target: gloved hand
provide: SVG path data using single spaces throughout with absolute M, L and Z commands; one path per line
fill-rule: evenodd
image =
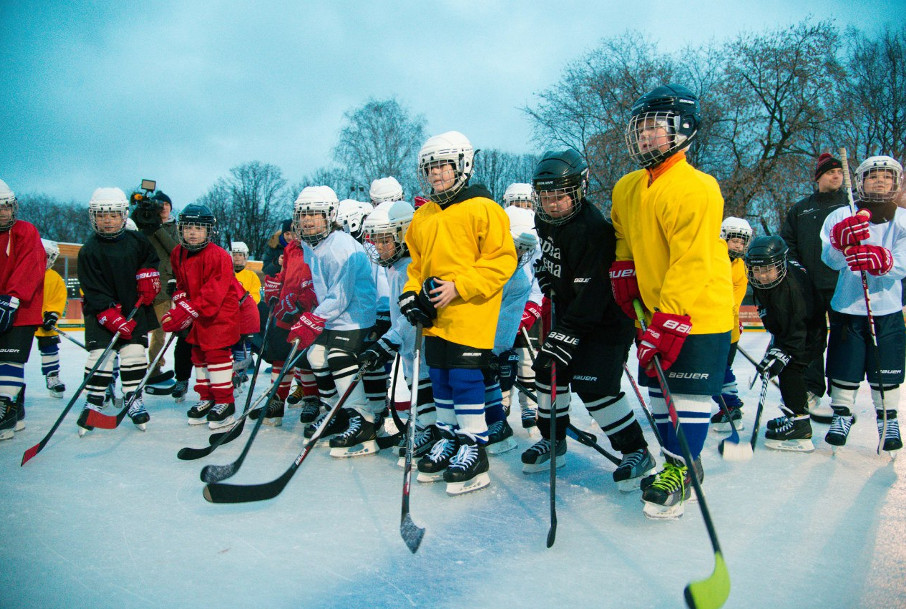
M 188 329 L 199 315 L 184 291 L 180 291 L 173 297 L 174 306 L 162 316 L 162 329 L 166 332 L 177 332 Z
M 43 321 L 41 326 L 43 330 L 48 331 L 55 329 L 56 324 L 60 317 L 59 313 L 51 311 L 46 311 L 43 316 Z
M 303 308 L 298 301 L 295 293 L 286 293 L 277 303 L 274 308 L 274 318 L 287 324 L 291 324 L 295 322 L 298 314 L 302 312 Z
M 539 351 L 532 368 L 538 372 L 550 367 L 554 361 L 564 367 L 569 367 L 574 353 L 579 344 L 579 338 L 571 332 L 561 327 L 556 327 L 547 336 Z
M 525 306 L 519 326 L 518 333 L 521 334 L 523 329 L 528 332 L 537 321 L 541 318 L 542 312 L 541 306 L 531 301 L 528 301 Z
M 282 283 L 278 281 L 276 277 L 266 276 L 263 285 L 265 301 L 269 307 L 274 306 L 274 305 L 279 297 L 282 289 Z
M 167 283 L 166 292 L 171 298 L 176 291 L 177 284 L 175 279 L 169 279 Z
M 552 288 L 552 281 L 550 273 L 544 266 L 543 257 L 539 257 L 535 262 L 533 266 L 534 272 L 534 279 L 538 282 L 539 288 L 544 296 L 550 297 Z
M 499 383 L 501 391 L 505 392 L 510 390 L 513 386 L 517 377 L 519 358 L 515 350 L 509 349 L 498 354 L 498 365 Z
M 616 261 L 612 263 L 609 272 L 614 300 L 631 320 L 636 320 L 636 314 L 633 305 L 633 300 L 638 299 L 641 303 L 641 296 L 635 270 L 634 262 L 630 260 L 624 261 Z
M 865 271 L 874 276 L 880 276 L 888 273 L 892 270 L 894 262 L 891 251 L 881 246 L 873 245 L 857 245 L 848 247 L 845 251 L 846 261 L 850 269 L 855 272 Z
M 358 356 L 359 363 L 364 370 L 376 370 L 380 369 L 391 359 L 398 348 L 398 346 L 382 338 L 375 342 Z
M 871 211 L 864 209 L 859 211 L 854 215 L 843 219 L 832 227 L 830 235 L 830 242 L 833 247 L 841 252 L 845 252 L 848 247 L 860 244 L 864 240 L 870 236 L 869 227 L 869 221 L 871 218 Z
M 304 311 L 310 311 L 317 307 L 318 301 L 313 285 L 313 281 L 309 279 L 302 282 L 296 299 Z
M 401 312 L 413 326 L 420 324 L 425 328 L 433 326 L 433 320 L 437 317 L 437 312 L 428 294 L 429 290 L 433 288 L 432 278 L 428 278 L 424 283 L 421 290 L 417 293 L 411 290 L 401 294 L 398 300 Z
M 8 331 L 13 325 L 15 315 L 20 303 L 17 297 L 9 295 L 0 295 L 0 333 Z
M 318 337 L 323 332 L 326 319 L 310 312 L 303 312 L 294 326 L 292 326 L 287 341 L 292 342 L 299 339 L 299 349 L 303 349 L 309 347 Z
M 381 336 L 389 330 L 392 324 L 389 311 L 378 311 L 376 315 L 376 320 L 373 329 L 375 336 Z
M 759 370 L 763 373 L 767 371 L 769 378 L 778 376 L 789 362 L 792 358 L 780 349 L 775 347 L 768 350 L 759 364 Z
M 119 332 L 120 339 L 129 340 L 132 338 L 132 333 L 136 326 L 135 320 L 127 320 L 122 316 L 121 305 L 117 304 L 116 306 L 107 309 L 97 314 L 97 319 L 100 324 L 109 331 L 114 333 Z
M 641 337 L 637 350 L 637 355 L 641 366 L 646 369 L 646 374 L 653 377 L 657 374 L 652 365 L 649 369 L 655 355 L 659 354 L 662 368 L 666 370 L 677 360 L 685 338 L 691 333 L 691 318 L 687 315 L 682 315 L 660 312 L 655 312 L 651 322 Z
M 139 270 L 136 276 L 138 297 L 137 306 L 151 305 L 161 289 L 160 275 L 157 269 L 151 268 L 144 268 Z

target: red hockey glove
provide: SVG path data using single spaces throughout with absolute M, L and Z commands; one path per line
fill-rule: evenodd
M 531 329 L 534 324 L 541 318 L 542 312 L 541 306 L 531 301 L 528 301 L 525 306 L 522 316 L 518 332 L 521 334 L 523 329 L 527 331 Z
M 138 300 L 135 306 L 151 305 L 161 289 L 161 282 L 158 270 L 151 268 L 144 268 L 139 270 L 136 276 L 138 296 Z
M 318 302 L 314 289 L 312 280 L 307 280 L 302 282 L 298 298 L 299 303 L 304 311 L 311 311 L 317 306 Z
M 304 349 L 311 345 L 318 337 L 323 332 L 326 319 L 314 314 L 310 312 L 305 312 L 300 317 L 298 321 L 290 330 L 288 338 L 288 342 L 292 342 L 297 339 L 299 340 L 299 348 Z
M 279 299 L 282 288 L 282 283 L 278 281 L 275 277 L 266 276 L 264 282 L 264 298 L 268 306 L 273 306 L 274 300 Z
M 678 357 L 684 341 L 691 331 L 691 318 L 687 315 L 681 315 L 659 312 L 655 312 L 652 320 L 643 334 L 637 349 L 637 353 L 640 365 L 646 369 L 646 374 L 653 377 L 656 373 L 652 365 L 649 369 L 655 355 L 659 354 L 661 365 L 664 370 L 668 369 Z
M 893 259 L 891 251 L 881 246 L 873 245 L 857 245 L 846 248 L 846 262 L 851 270 L 857 272 L 866 271 L 874 276 L 881 276 L 891 271 L 893 267 Z
M 837 223 L 832 227 L 830 235 L 830 242 L 833 247 L 841 252 L 845 252 L 846 248 L 851 246 L 858 245 L 862 240 L 866 239 L 870 236 L 869 229 L 869 221 L 871 217 L 871 211 L 862 209 L 854 215 L 846 218 Z
M 637 299 L 641 302 L 641 297 L 635 270 L 634 261 L 628 260 L 626 261 L 616 261 L 611 265 L 609 273 L 615 302 L 619 305 L 626 315 L 635 321 L 636 315 L 633 306 L 633 300 Z
M 274 318 L 286 324 L 292 325 L 296 320 L 298 314 L 302 312 L 301 304 L 299 304 L 295 293 L 286 293 L 277 303 L 274 308 Z
M 162 329 L 166 332 L 177 332 L 188 329 L 199 315 L 194 308 L 190 300 L 186 297 L 185 292 L 178 292 L 174 297 L 174 306 L 162 316 Z
M 119 332 L 122 339 L 129 340 L 132 338 L 132 333 L 136 327 L 136 323 L 133 319 L 128 321 L 121 315 L 121 305 L 117 304 L 115 307 L 111 307 L 101 312 L 96 316 L 99 323 L 109 331 L 114 333 Z

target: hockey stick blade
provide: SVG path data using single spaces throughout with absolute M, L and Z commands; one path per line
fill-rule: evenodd
M 225 444 L 240 436 L 244 426 L 244 418 L 227 432 L 220 432 L 211 435 L 209 446 L 202 448 L 183 447 L 177 454 L 178 459 L 183 460 L 196 460 L 204 457 L 215 451 L 220 445 Z M 218 436 L 224 440 L 215 440 L 214 436 Z
M 720 442 L 718 446 L 718 450 L 724 460 L 738 462 L 751 460 L 754 454 L 750 442 L 731 441 L 729 438 Z
M 417 526 L 408 512 L 402 519 L 400 527 L 400 534 L 406 545 L 412 553 L 416 553 L 419 548 L 425 533 L 425 529 Z
M 687 605 L 692 609 L 718 609 L 723 606 L 729 597 L 731 585 L 729 573 L 721 552 L 717 551 L 715 555 L 715 569 L 708 578 L 689 583 L 684 590 L 684 594 Z

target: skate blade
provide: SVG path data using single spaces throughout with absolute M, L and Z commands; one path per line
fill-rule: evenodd
M 79 426 L 78 430 L 78 434 L 80 438 L 85 436 L 90 430 L 87 429 Z
M 371 440 L 349 447 L 330 447 L 330 456 L 337 458 L 350 458 L 370 455 L 378 453 L 379 449 L 375 440 Z
M 546 460 L 536 464 L 529 464 L 523 463 L 523 474 L 530 474 L 544 472 L 548 472 L 550 469 L 550 460 Z M 565 455 L 557 457 L 556 469 L 561 469 L 566 463 Z
M 51 398 L 61 399 L 64 397 L 64 393 L 62 392 L 50 391 L 48 392 Z
M 188 425 L 193 426 L 200 425 L 204 425 L 210 423 L 204 418 L 188 418 Z
M 236 421 L 232 415 L 226 419 L 222 421 L 208 421 L 209 429 L 215 430 L 219 430 L 227 427 L 231 427 Z
M 643 501 L 643 513 L 647 518 L 655 520 L 676 520 L 682 517 L 684 513 L 684 503 L 680 502 L 672 506 L 664 506 L 659 504 Z
M 425 483 L 432 483 L 436 482 L 443 481 L 443 476 L 444 470 L 435 473 L 431 473 L 419 472 L 416 478 L 418 482 Z
M 460 482 L 447 482 L 446 489 L 447 494 L 452 496 L 459 495 L 479 490 L 490 485 L 490 475 L 486 472 L 478 475 L 469 480 Z
M 185 401 L 185 397 L 184 395 L 175 398 L 175 403 L 181 403 Z
M 896 450 L 886 451 L 885 451 L 888 455 L 891 460 L 892 461 L 896 460 L 899 449 Z
M 145 430 L 146 432 L 147 424 L 148 423 L 139 423 L 134 426 L 139 430 L 144 432 Z
M 14 433 L 13 429 L 9 429 L 1 432 L 0 433 L 0 441 L 12 439 L 14 437 Z
M 275 427 L 279 427 L 282 426 L 282 422 L 283 418 L 281 417 L 265 417 L 263 421 L 263 425 Z
M 517 443 L 515 439 L 510 437 L 503 440 L 486 446 L 486 452 L 490 455 L 499 455 L 517 448 Z
M 712 431 L 719 432 L 730 432 L 732 429 L 730 423 L 712 423 L 710 427 Z M 742 431 L 746 428 L 745 427 L 742 421 L 735 421 L 735 428 L 737 432 Z
M 21 421 L 17 421 L 14 430 L 16 432 L 23 431 L 26 427 L 25 421 L 23 420 L 19 420 Z
M 656 473 L 656 468 L 651 468 L 651 469 L 639 475 L 639 476 L 616 482 L 617 487 L 620 492 L 627 493 L 641 490 L 640 487 L 641 480 L 648 476 Z
M 765 446 L 768 448 L 780 451 L 805 452 L 811 452 L 815 450 L 815 446 L 810 439 L 779 440 L 773 439 L 765 439 Z

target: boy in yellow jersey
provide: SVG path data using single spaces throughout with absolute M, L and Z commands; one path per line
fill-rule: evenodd
M 517 260 L 507 215 L 483 186 L 467 184 L 473 172 L 474 149 L 465 135 L 452 131 L 428 139 L 419 152 L 419 177 L 431 197 L 416 211 L 405 238 L 411 257 L 406 282 L 399 300 L 401 313 L 414 325 L 424 326 L 426 360 L 433 388 L 441 438 L 418 463 L 419 481 L 445 480 L 449 494 L 458 494 L 483 488 L 489 484 L 487 455 L 485 449 L 488 438 L 485 411 L 483 368 L 490 365 L 504 285 L 516 270 Z
M 257 274 L 250 269 L 246 268 L 250 252 L 246 243 L 239 241 L 231 241 L 230 249 L 235 277 L 247 294 L 257 306 L 261 299 L 261 282 Z M 253 347 L 252 342 L 244 333 L 237 344 L 233 346 L 232 351 L 234 365 L 233 382 L 235 388 L 239 389 L 248 379 L 246 371 L 251 362 L 250 353 Z
M 41 371 L 46 379 L 46 386 L 51 397 L 62 398 L 65 391 L 65 385 L 59 379 L 60 364 L 59 349 L 60 339 L 55 329 L 55 325 L 61 317 L 66 307 L 67 293 L 63 279 L 52 267 L 59 254 L 59 248 L 56 242 L 45 239 L 41 239 L 46 255 L 46 266 L 44 282 L 43 320 L 41 326 L 37 329 L 35 334 L 42 360 Z
M 734 305 L 730 264 L 725 243 L 719 238 L 724 203 L 716 179 L 693 168 L 685 159 L 685 151 L 696 135 L 700 122 L 698 99 L 685 87 L 673 84 L 656 88 L 634 103 L 626 134 L 630 156 L 644 168 L 626 175 L 616 184 L 613 193 L 612 218 L 617 237 L 616 259 L 610 270 L 615 299 L 627 315 L 633 318 L 632 300 L 641 300 L 649 327 L 639 338 L 637 352 L 642 383 L 647 385 L 656 423 L 664 442 L 665 468 L 654 477 L 642 480 L 644 513 L 651 518 L 675 518 L 682 515 L 684 502 L 691 494 L 691 477 L 682 454 L 652 362 L 657 355 L 666 373 L 669 389 L 691 453 L 697 475 L 702 478 L 699 456 L 708 432 L 711 397 L 721 391 L 730 343 Z

